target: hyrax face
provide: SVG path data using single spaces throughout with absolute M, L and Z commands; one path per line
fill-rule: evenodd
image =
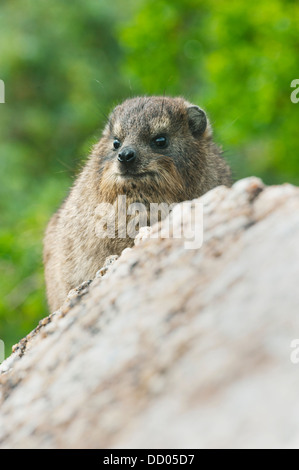
M 205 164 L 204 159 L 206 154 L 205 147 L 211 136 L 211 130 L 205 112 L 198 107 L 189 103 L 182 98 L 150 97 L 141 97 L 127 100 L 115 108 L 110 117 L 104 132 L 102 142 L 105 147 L 105 155 L 101 160 L 102 173 L 106 189 L 108 182 L 118 185 L 122 188 L 129 187 L 133 184 L 149 189 L 153 192 L 156 187 L 160 189 L 164 187 L 165 191 L 173 189 L 178 193 L 182 192 L 182 198 L 186 200 L 186 190 L 193 180 L 198 178 L 202 169 Z

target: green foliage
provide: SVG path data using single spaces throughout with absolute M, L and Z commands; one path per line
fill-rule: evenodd
M 0 172 L 1 176 L 0 193 L 1 224 L 0 231 L 0 267 L 1 273 L 0 302 L 0 336 L 5 342 L 7 355 L 11 346 L 34 327 L 39 319 L 47 313 L 44 291 L 42 260 L 42 238 L 47 221 L 66 193 L 80 161 L 89 151 L 91 145 L 98 138 L 105 115 L 114 102 L 123 99 L 128 93 L 118 69 L 121 58 L 121 48 L 113 32 L 114 10 L 94 0 L 65 2 L 53 0 L 50 6 L 47 1 L 17 0 L 2 2 L 0 20 L 0 78 L 4 80 L 6 87 L 6 103 L 0 106 Z
M 214 124 L 216 139 L 223 144 L 237 177 L 258 174 L 268 183 L 288 181 L 299 184 L 298 140 L 295 132 L 298 127 L 299 107 L 290 101 L 290 82 L 298 76 L 298 61 L 299 39 L 298 31 L 299 5 L 297 1 L 267 0 L 240 1 L 212 0 L 208 2 L 201 0 L 187 0 L 170 2 L 166 0 L 146 0 L 125 29 L 121 28 L 121 38 L 126 47 L 125 75 L 133 76 L 139 88 L 151 93 L 181 94 L 207 109 Z
M 65 195 L 79 166 L 100 134 L 106 116 L 116 103 L 128 96 L 139 94 L 160 94 L 181 95 L 207 109 L 214 127 L 215 139 L 224 146 L 226 157 L 233 167 L 236 178 L 257 174 L 268 183 L 299 182 L 298 138 L 297 134 L 299 106 L 290 101 L 290 82 L 298 76 L 299 24 L 299 4 L 294 0 L 261 0 L 230 2 L 223 0 L 141 0 L 128 2 L 92 0 L 66 2 L 38 0 L 2 0 L 0 16 L 0 77 L 6 84 L 6 104 L 0 104 L 0 269 L 1 273 L 0 300 L 0 338 L 5 341 L 7 355 L 11 345 L 27 333 L 47 312 L 44 291 L 42 260 L 42 238 L 47 221 Z

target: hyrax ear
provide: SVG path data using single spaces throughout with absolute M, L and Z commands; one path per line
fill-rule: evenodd
M 207 127 L 207 117 L 205 112 L 200 108 L 198 106 L 192 105 L 187 108 L 188 120 L 190 129 L 192 133 L 195 137 L 199 137 L 203 134 Z

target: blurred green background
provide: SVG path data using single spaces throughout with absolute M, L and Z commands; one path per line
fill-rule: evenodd
M 208 1 L 196 0 L 160 0 L 108 1 L 92 0 L 65 2 L 58 0 L 2 0 L 0 15 L 0 79 L 4 80 L 6 88 L 6 104 L 0 104 L 0 203 L 1 210 L 0 235 L 0 338 L 4 340 L 8 356 L 12 345 L 28 333 L 47 312 L 42 262 L 42 238 L 47 221 L 67 192 L 72 181 L 94 142 L 100 137 L 106 115 L 124 98 L 140 94 L 182 95 L 207 110 L 212 122 L 216 141 L 222 144 L 236 179 L 254 174 L 270 184 L 289 182 L 299 185 L 298 124 L 299 105 L 290 101 L 290 82 L 299 76 L 299 4 L 297 0 Z

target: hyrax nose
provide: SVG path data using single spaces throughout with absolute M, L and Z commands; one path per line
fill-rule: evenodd
M 136 159 L 136 155 L 135 151 L 131 148 L 124 148 L 118 155 L 118 159 L 122 164 L 127 165 L 127 166 L 132 164 L 135 160 Z

